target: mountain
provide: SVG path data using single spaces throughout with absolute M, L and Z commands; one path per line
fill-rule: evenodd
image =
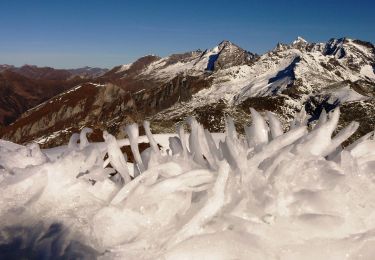
M 278 43 L 274 49 L 262 55 L 251 53 L 228 41 L 224 41 L 213 48 L 204 51 L 200 50 L 171 55 L 163 58 L 151 55 L 143 57 L 132 63 L 115 67 L 101 76 L 78 85 L 72 89 L 65 91 L 25 113 L 13 124 L 2 129 L 0 135 L 4 138 L 23 143 L 35 140 L 44 146 L 66 143 L 72 133 L 78 131 L 84 127 L 92 127 L 95 131 L 90 138 L 101 139 L 101 131 L 107 129 L 120 138 L 123 134 L 121 127 L 127 123 L 140 122 L 145 119 L 150 120 L 154 132 L 171 132 L 183 120 L 192 114 L 211 131 L 221 131 L 225 128 L 224 115 L 232 115 L 239 128 L 250 120 L 249 106 L 261 111 L 269 110 L 277 113 L 287 128 L 295 114 L 304 109 L 310 117 L 310 124 L 314 122 L 323 109 L 329 111 L 340 104 L 343 113 L 339 128 L 345 126 L 346 122 L 356 120 L 362 124 L 357 136 L 374 129 L 375 123 L 375 73 L 375 48 L 372 43 L 348 38 L 332 39 L 324 43 L 309 43 L 300 36 L 290 44 Z
M 12 66 L 14 65 L 0 64 L 0 73 L 6 70 L 12 69 L 16 67 Z
M 325 43 L 309 43 L 299 36 L 292 44 L 278 44 L 276 48 L 253 60 L 252 64 L 240 65 L 218 70 L 207 77 L 211 82 L 210 87 L 195 94 L 190 101 L 177 103 L 170 108 L 150 117 L 155 128 L 165 128 L 176 123 L 181 120 L 181 115 L 194 115 L 212 131 L 218 131 L 224 129 L 224 114 L 231 114 L 239 124 L 239 126 L 248 122 L 249 115 L 248 108 L 253 107 L 260 110 L 269 110 L 279 113 L 286 126 L 295 113 L 303 108 L 311 115 L 313 120 L 318 116 L 324 107 L 327 111 L 340 104 L 347 120 L 358 120 L 362 122 L 361 132 L 367 132 L 374 127 L 374 99 L 375 77 L 374 73 L 375 61 L 375 49 L 373 44 L 366 42 L 344 38 L 340 39 L 332 39 Z M 360 110 L 361 117 L 357 117 Z
M 0 73 L 0 125 L 7 125 L 11 123 L 27 110 L 35 106 L 64 91 L 69 89 L 84 81 L 78 77 L 70 80 L 56 79 L 35 79 L 26 77 L 11 70 L 7 70 Z
M 72 69 L 68 69 L 67 71 L 72 75 L 69 77 L 75 77 L 77 76 L 83 78 L 96 78 L 101 76 L 107 72 L 109 70 L 105 68 L 92 67 L 86 66 L 87 67 Z
M 67 80 L 75 77 L 88 78 L 92 79 L 101 76 L 109 70 L 107 69 L 87 67 L 72 69 L 56 69 L 49 67 L 40 67 L 33 65 L 25 65 L 21 67 L 15 67 L 11 66 L 7 69 L 19 74 L 28 78 L 34 79 L 55 80 Z M 2 65 L 6 68 L 7 65 Z
M 40 67 L 28 65 L 25 65 L 21 67 L 16 67 L 9 65 L 0 65 L 0 125 L 7 125 L 11 123 L 27 110 L 66 90 L 71 88 L 80 83 L 102 75 L 108 70 L 105 69 L 85 67 L 85 68 L 65 70 L 61 69 L 55 69 L 48 67 Z

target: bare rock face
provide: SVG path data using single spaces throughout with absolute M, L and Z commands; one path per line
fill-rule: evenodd
M 215 60 L 214 67 L 215 70 L 225 69 L 233 67 L 233 66 L 248 65 L 252 64 L 257 59 L 258 55 L 252 53 L 247 51 L 228 41 L 223 41 L 218 45 L 219 51 L 217 59 Z
M 249 107 L 253 107 L 261 112 L 267 110 L 275 112 L 287 128 L 292 118 L 303 109 L 308 113 L 310 123 L 313 124 L 323 109 L 329 111 L 340 105 L 343 113 L 339 128 L 344 127 L 348 121 L 357 120 L 362 126 L 354 138 L 375 127 L 374 117 L 375 73 L 375 49 L 372 43 L 345 38 L 339 39 L 332 39 L 325 43 L 311 43 L 299 37 L 290 44 L 279 43 L 274 49 L 260 56 L 247 51 L 228 41 L 224 41 L 211 49 L 175 54 L 163 58 L 152 55 L 145 56 L 130 64 L 118 66 L 94 79 L 83 79 L 74 86 L 54 92 L 42 101 L 34 92 L 26 100 L 36 100 L 33 104 L 38 106 L 26 112 L 14 123 L 0 129 L 0 137 L 20 143 L 36 141 L 45 147 L 66 143 L 73 132 L 77 132 L 84 127 L 92 127 L 94 131 L 89 138 L 96 141 L 102 141 L 102 131 L 107 130 L 118 137 L 124 137 L 121 126 L 133 122 L 141 123 L 145 119 L 150 120 L 153 132 L 174 132 L 177 125 L 193 114 L 210 131 L 223 131 L 225 127 L 225 117 L 231 114 L 240 132 L 243 125 L 251 122 Z M 20 95 L 13 98 L 0 98 L 5 107 L 15 107 L 20 114 L 31 105 L 23 101 L 22 96 L 26 90 L 22 88 L 4 87 L 0 89 L 6 97 L 13 91 Z M 9 110 L 0 107 L 0 119 L 6 117 Z M 45 69 L 42 74 L 46 77 L 52 77 L 51 70 Z M 24 82 L 28 82 L 28 78 L 23 76 Z M 47 86 L 41 92 L 47 91 Z

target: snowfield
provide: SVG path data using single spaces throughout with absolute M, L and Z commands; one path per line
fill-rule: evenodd
M 181 127 L 177 129 L 177 134 L 152 135 L 148 122 L 143 123 L 147 135 L 140 137 L 136 123 L 125 128 L 129 139 L 118 140 L 106 131 L 103 135 L 105 143 L 90 143 L 85 135 L 92 130 L 84 128 L 80 134 L 74 134 L 68 145 L 42 151 L 37 144 L 23 146 L 0 140 L 0 259 L 10 259 L 27 257 L 42 259 L 216 259 L 373 259 L 375 252 L 375 148 L 374 132 L 343 148 L 342 144 L 357 130 L 358 124 L 354 122 L 334 135 L 339 117 L 338 108 L 327 115 L 324 111 L 316 125 L 307 127 L 306 113 L 300 113 L 291 124 L 290 129 L 285 134 L 277 117 L 268 111 L 264 116 L 252 109 L 252 125 L 245 128 L 246 136 L 237 135 L 232 118 L 227 118 L 225 134 L 210 134 L 193 117 L 188 120 L 189 134 Z M 134 164 L 128 162 L 127 155 L 121 152 L 120 146 L 131 145 Z M 151 146 L 140 154 L 138 146 L 139 142 L 148 142 Z

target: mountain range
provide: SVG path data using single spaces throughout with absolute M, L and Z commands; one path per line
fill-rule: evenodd
M 310 43 L 300 37 L 289 44 L 278 43 L 274 49 L 261 55 L 243 49 L 230 41 L 223 41 L 211 49 L 194 51 L 162 57 L 151 55 L 142 57 L 132 63 L 114 67 L 110 70 L 95 68 L 87 68 L 72 70 L 60 70 L 30 66 L 18 68 L 0 64 L 0 137 L 19 143 L 35 141 L 45 147 L 66 143 L 71 135 L 87 126 L 94 130 L 90 138 L 97 141 L 102 140 L 102 130 L 107 130 L 118 137 L 124 136 L 122 126 L 132 122 L 140 123 L 145 119 L 150 120 L 153 132 L 174 132 L 177 125 L 190 116 L 195 116 L 209 131 L 223 131 L 225 127 L 225 117 L 230 114 L 240 129 L 250 121 L 250 106 L 261 111 L 269 110 L 276 113 L 287 128 L 295 114 L 305 110 L 309 117 L 309 122 L 313 125 L 323 110 L 329 111 L 340 105 L 342 113 L 339 129 L 352 120 L 358 121 L 362 125 L 353 138 L 373 130 L 375 125 L 375 48 L 372 43 L 348 38 L 332 39 L 323 43 Z
M 102 75 L 107 71 L 107 69 L 93 68 L 87 67 L 83 68 L 66 70 L 62 69 L 56 69 L 48 67 L 40 67 L 29 65 L 25 65 L 21 67 L 16 67 L 9 65 L 0 65 L 0 126 L 8 125 L 18 118 L 22 113 L 54 96 L 63 92 L 79 84 Z

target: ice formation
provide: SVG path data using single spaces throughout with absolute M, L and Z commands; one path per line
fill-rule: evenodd
M 139 259 L 372 259 L 375 254 L 375 143 L 373 132 L 368 134 L 343 149 L 342 143 L 354 133 L 359 124 L 352 123 L 333 136 L 339 117 L 338 108 L 329 114 L 324 112 L 315 126 L 307 126 L 306 114 L 301 113 L 292 123 L 289 131 L 285 133 L 277 117 L 268 111 L 265 117 L 252 108 L 252 125 L 245 128 L 245 137 L 237 133 L 232 119 L 227 117 L 226 134 L 211 134 L 193 118 L 189 118 L 190 135 L 179 125 L 176 135 L 151 135 L 149 122 L 143 123 L 147 137 L 140 137 L 137 124 L 124 128 L 130 139 L 118 140 L 107 132 L 103 134 L 105 143 L 90 143 L 85 135 L 92 130 L 86 128 L 79 134 L 74 134 L 68 145 L 41 151 L 36 144 L 23 146 L 0 140 L 0 258 L 20 258 L 27 256 L 36 258 Z M 120 148 L 130 144 L 135 164 L 129 163 Z M 150 147 L 140 154 L 137 143 L 143 138 L 149 139 Z M 164 146 L 168 139 L 170 145 L 161 152 L 158 145 Z

